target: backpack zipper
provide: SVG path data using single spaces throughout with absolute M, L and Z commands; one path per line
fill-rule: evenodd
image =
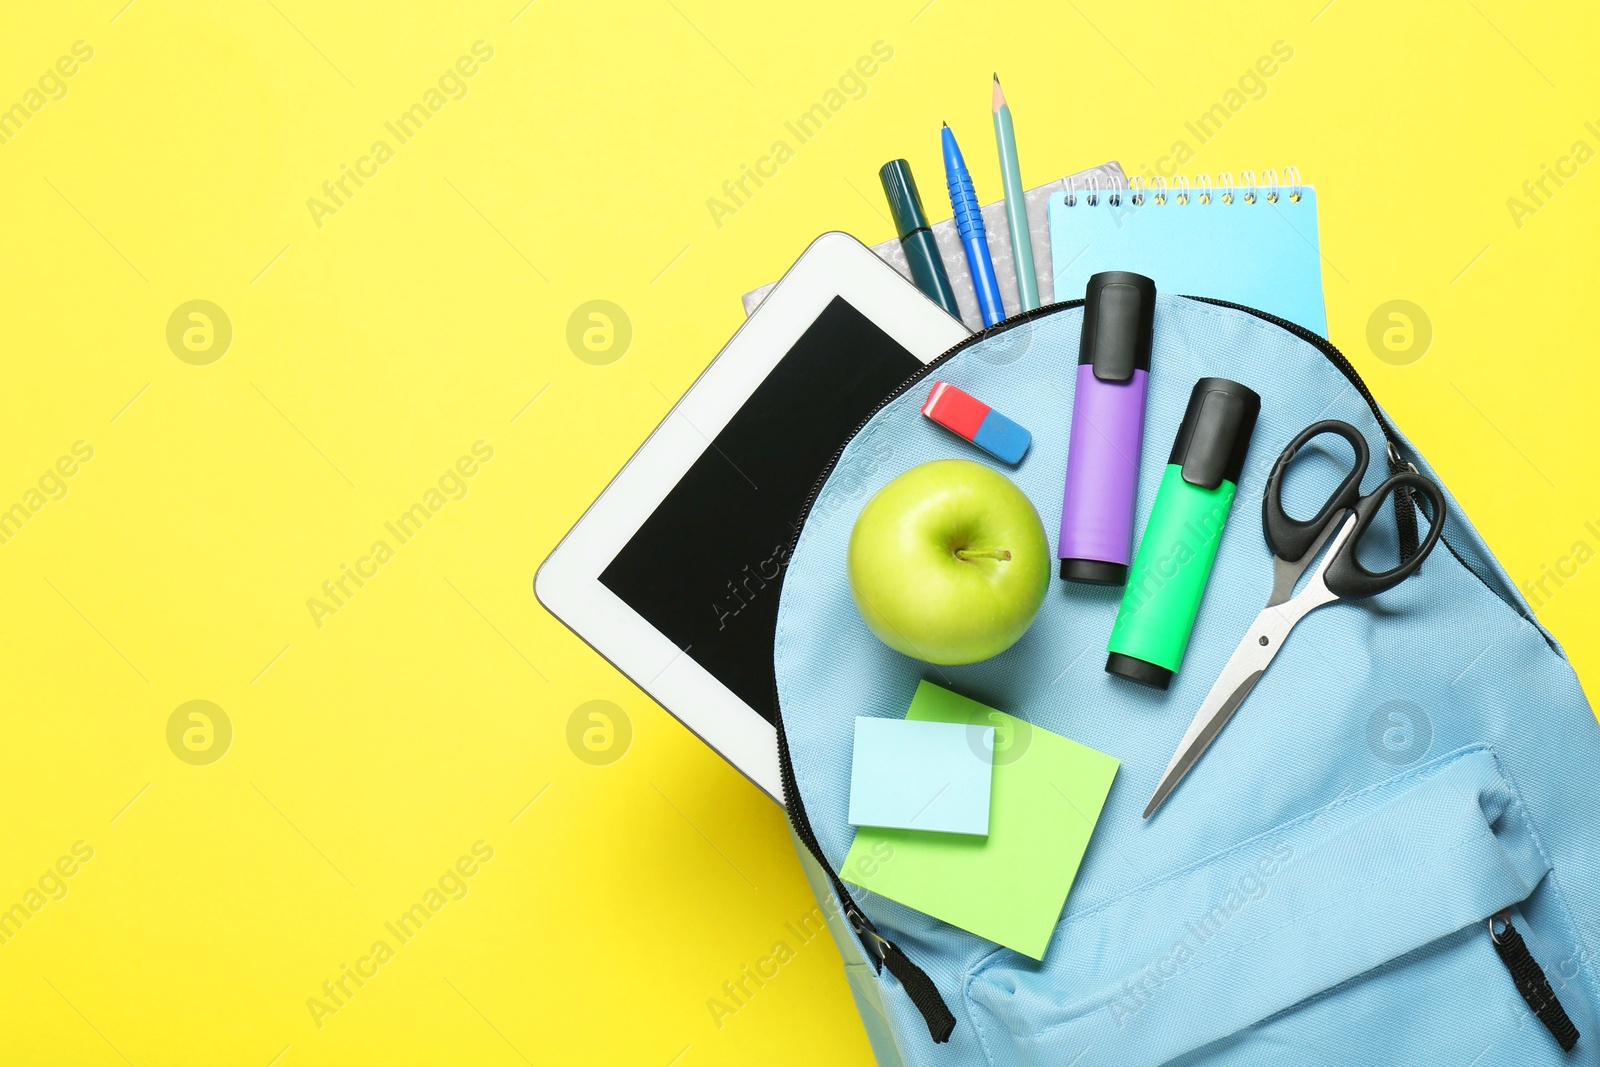
M 786 811 L 795 833 L 827 875 L 843 911 L 878 973 L 886 965 L 901 983 L 926 1022 L 935 1043 L 947 1042 L 956 1022 L 932 980 L 892 942 L 882 936 L 857 904 L 823 853 L 799 795 L 775 679 L 774 693 L 780 774 Z M 1079 298 L 1049 304 L 1011 316 L 958 342 L 912 374 L 872 408 L 840 444 L 815 481 L 802 506 L 789 545 L 788 558 L 792 558 L 805 523 L 819 493 L 847 447 L 876 414 L 966 348 L 1034 320 L 1085 304 Z M 1316 348 L 1347 379 L 1365 401 L 1383 434 L 1391 473 L 1416 468 L 1401 456 L 1397 435 L 1354 366 L 1344 354 L 1323 337 L 1291 321 L 1251 307 L 1214 298 L 1185 297 L 1203 303 L 1247 313 L 1283 329 Z M 1416 504 L 1404 490 L 1394 495 L 1402 561 L 1410 558 L 1418 546 Z M 1441 536 L 1440 540 L 1462 566 L 1500 599 L 1493 587 Z
M 1338 368 L 1367 404 L 1385 439 L 1390 475 L 1407 470 L 1416 471 L 1415 466 L 1404 460 L 1397 447 L 1397 435 L 1386 419 L 1375 398 L 1346 356 L 1329 342 L 1312 331 L 1288 320 L 1244 305 L 1212 298 L 1190 297 L 1195 300 L 1216 306 L 1247 312 L 1284 329 L 1315 347 Z M 1402 487 L 1393 494 L 1394 507 L 1399 545 L 1399 562 L 1403 564 L 1414 556 L 1418 546 L 1417 506 L 1409 489 Z
M 886 965 L 900 982 L 923 1017 L 936 1044 L 948 1041 L 956 1022 L 933 981 L 892 942 L 882 936 L 860 908 L 823 853 L 799 796 L 775 680 L 774 701 L 781 781 L 785 806 L 793 829 L 829 879 L 843 911 L 879 974 Z M 848 445 L 877 413 L 965 348 L 1015 326 L 1056 311 L 1082 305 L 1082 298 L 1048 305 L 1012 317 L 963 339 L 907 378 L 871 409 L 839 446 L 816 479 L 803 504 L 788 548 L 791 556 L 818 494 Z
M 1188 297 L 1199 302 L 1245 312 L 1286 330 L 1315 347 L 1338 368 L 1367 404 L 1384 437 L 1391 474 L 1407 470 L 1416 472 L 1417 468 L 1400 453 L 1398 435 L 1388 421 L 1371 392 L 1347 357 L 1327 340 L 1300 325 L 1251 307 L 1214 298 Z M 1403 563 L 1414 554 L 1418 541 L 1416 513 L 1418 509 L 1410 492 L 1402 489 L 1394 495 L 1397 528 L 1400 544 L 1400 559 Z M 1528 611 L 1516 602 L 1501 595 L 1490 581 L 1450 543 L 1442 534 L 1439 540 L 1461 566 L 1491 593 L 1525 620 L 1534 624 L 1552 648 L 1557 647 Z

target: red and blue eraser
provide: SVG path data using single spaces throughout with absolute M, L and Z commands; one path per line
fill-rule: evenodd
M 1023 427 L 959 388 L 941 381 L 935 383 L 922 409 L 924 415 L 1003 462 L 1014 465 L 1020 462 L 1031 444 L 1031 433 Z

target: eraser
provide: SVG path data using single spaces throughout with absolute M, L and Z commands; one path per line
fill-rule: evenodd
M 924 415 L 1003 462 L 1014 465 L 1020 462 L 1031 444 L 1031 434 L 1023 427 L 959 388 L 941 381 L 935 383 L 922 409 Z

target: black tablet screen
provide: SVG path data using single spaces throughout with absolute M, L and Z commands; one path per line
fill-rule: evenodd
M 599 577 L 603 584 L 770 722 L 775 718 L 773 650 L 779 588 L 800 512 L 819 475 L 846 438 L 878 403 L 922 364 L 842 298 L 835 298 L 782 359 Z

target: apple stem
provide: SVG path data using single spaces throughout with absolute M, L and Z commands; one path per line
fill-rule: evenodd
M 1008 562 L 1011 558 L 1010 550 L 997 550 L 986 552 L 981 552 L 965 549 L 956 549 L 953 554 L 958 558 L 965 561 L 981 558 L 990 558 Z

